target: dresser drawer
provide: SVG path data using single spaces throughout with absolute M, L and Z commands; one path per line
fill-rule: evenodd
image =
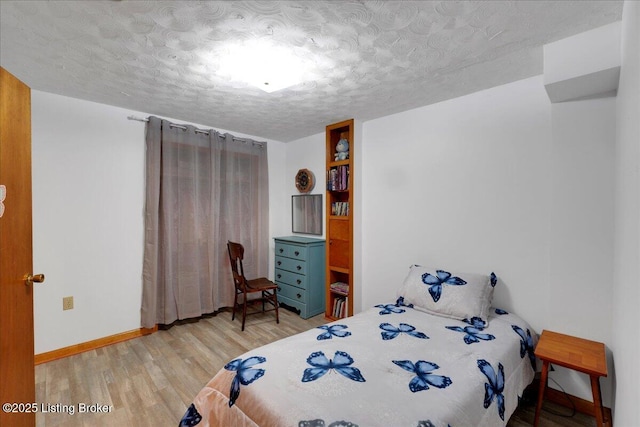
M 285 270 L 303 275 L 307 273 L 307 269 L 306 262 L 304 261 L 280 256 L 276 256 L 275 261 L 275 268 Z
M 307 260 L 307 247 L 288 244 L 276 242 L 275 247 L 275 256 L 282 256 L 302 260 Z
M 324 312 L 325 306 L 325 240 L 296 236 L 285 237 L 275 238 L 275 253 L 274 266 L 275 276 L 274 280 L 278 286 L 278 301 L 284 305 L 299 313 L 302 318 L 308 318 Z
M 308 294 L 306 290 L 292 286 L 282 283 L 277 282 L 278 288 L 278 297 L 283 296 L 288 299 L 294 301 L 305 304 L 308 302 Z
M 286 284 L 298 287 L 298 288 L 307 289 L 307 284 L 308 278 L 305 276 L 287 271 L 286 270 L 276 269 L 275 272 L 275 280 Z

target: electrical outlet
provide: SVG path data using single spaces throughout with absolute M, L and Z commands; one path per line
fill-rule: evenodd
M 69 296 L 67 297 L 63 297 L 63 310 L 70 310 L 74 308 L 73 296 Z

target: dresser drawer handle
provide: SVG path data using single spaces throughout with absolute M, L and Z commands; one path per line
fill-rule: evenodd
M 283 253 L 283 248 L 280 248 L 279 251 L 281 253 Z
M 277 261 L 277 265 L 279 266 L 283 263 L 281 261 Z
M 281 292 L 282 290 L 282 289 L 279 285 L 277 288 L 278 292 Z
M 277 278 L 279 279 L 283 276 L 281 274 L 277 274 Z
M 298 300 L 299 299 L 303 296 L 299 293 L 295 295 L 297 296 Z
M 297 284 L 301 284 L 303 282 L 299 279 L 297 279 Z
M 296 251 L 294 252 L 295 256 L 297 256 L 301 253 L 298 251 Z
M 296 268 L 297 270 L 301 270 L 302 268 L 299 264 Z

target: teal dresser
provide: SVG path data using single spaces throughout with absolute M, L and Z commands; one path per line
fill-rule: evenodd
M 275 282 L 278 286 L 278 301 L 299 311 L 302 318 L 309 318 L 325 311 L 325 241 L 321 239 L 293 236 L 275 238 Z

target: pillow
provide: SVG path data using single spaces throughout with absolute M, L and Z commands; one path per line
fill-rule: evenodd
M 427 268 L 417 265 L 413 265 L 398 292 L 397 297 L 402 297 L 405 305 L 413 305 L 415 309 L 441 316 L 461 320 L 470 320 L 474 317 L 480 318 L 487 324 L 495 286 L 497 279 L 494 273 L 487 275 L 457 272 L 453 272 L 449 270 Z

